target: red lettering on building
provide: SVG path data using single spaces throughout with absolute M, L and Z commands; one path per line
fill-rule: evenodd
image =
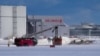
M 62 19 L 45 19 L 45 22 L 53 22 L 58 23 L 62 23 Z
M 45 22 L 49 22 L 51 20 L 47 19 L 46 18 Z

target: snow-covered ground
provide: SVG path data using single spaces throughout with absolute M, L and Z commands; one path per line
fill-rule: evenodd
M 33 46 L 29 47 L 21 47 L 9 46 L 11 47 L 4 46 L 0 46 L 0 56 L 100 56 L 100 45 L 99 44 L 95 45 L 91 44 L 92 45 L 71 45 L 61 46 L 57 46 L 53 48 L 51 48 L 48 46 L 37 46 L 31 47 Z

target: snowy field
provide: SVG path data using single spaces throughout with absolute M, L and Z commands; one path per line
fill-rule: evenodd
M 0 56 L 100 56 L 100 45 L 98 44 L 96 45 L 71 45 L 61 46 L 57 46 L 53 48 L 51 48 L 48 46 L 37 46 L 31 47 L 33 46 L 29 47 L 17 47 L 13 46 L 9 47 L 5 46 L 0 46 Z

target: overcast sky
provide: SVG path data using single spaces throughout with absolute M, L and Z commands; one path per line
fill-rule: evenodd
M 100 24 L 100 0 L 0 0 L 0 5 L 26 5 L 27 7 L 27 14 L 30 15 L 54 15 L 63 16 L 64 20 L 67 24 L 80 24 L 82 22 L 87 22 L 91 23 Z

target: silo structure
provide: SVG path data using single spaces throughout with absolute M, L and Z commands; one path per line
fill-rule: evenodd
M 16 21 L 17 21 L 17 26 L 16 27 L 17 27 L 16 31 L 15 30 L 16 33 L 18 38 L 19 37 L 22 36 L 26 34 L 26 7 L 25 6 L 19 6 L 17 7 L 17 20 Z M 16 32 L 17 31 L 17 32 Z
M 24 36 L 22 35 L 26 34 L 26 7 L 24 6 L 0 6 L 0 38 L 5 38 L 14 36 L 19 37 Z

